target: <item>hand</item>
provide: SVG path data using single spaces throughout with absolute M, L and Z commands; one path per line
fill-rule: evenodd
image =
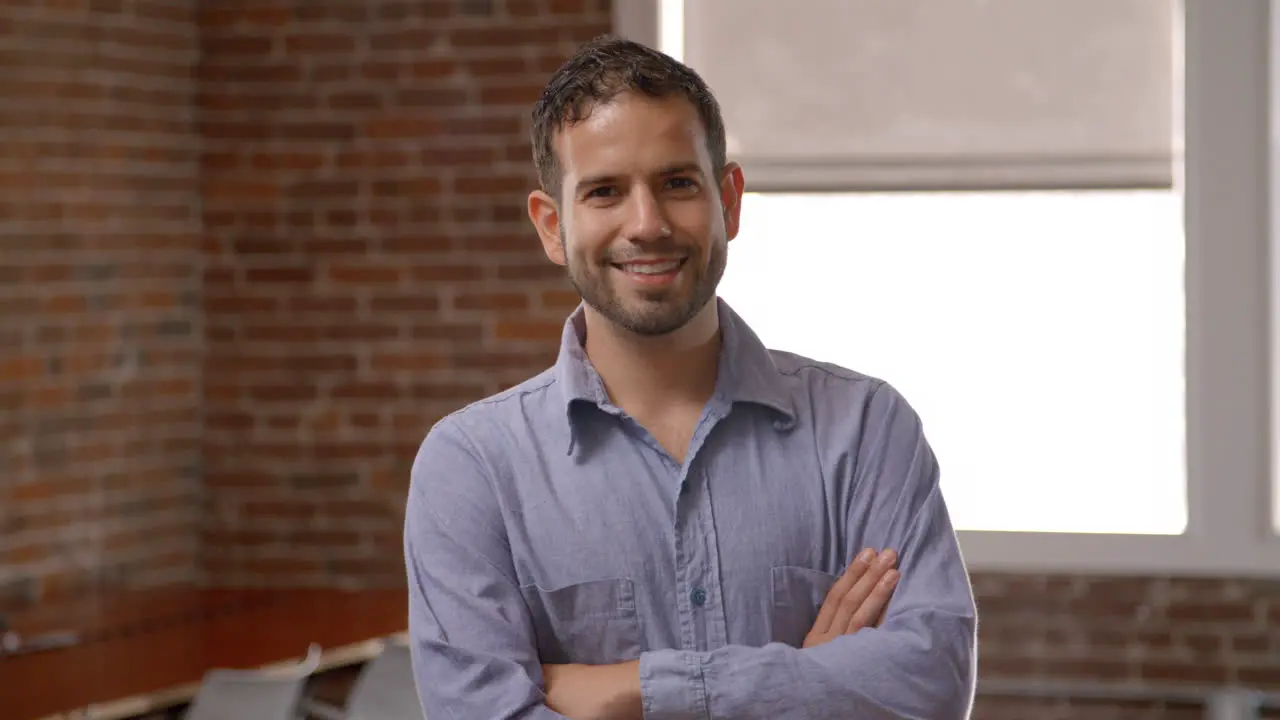
M 542 665 L 547 706 L 552 710 L 573 720 L 643 720 L 639 674 L 639 660 L 611 665 L 595 666 L 578 664 Z
M 897 557 L 891 548 L 878 553 L 869 548 L 860 553 L 828 592 L 814 624 L 803 642 L 804 648 L 820 645 L 842 635 L 855 633 L 862 628 L 879 625 L 900 575 L 894 567 Z

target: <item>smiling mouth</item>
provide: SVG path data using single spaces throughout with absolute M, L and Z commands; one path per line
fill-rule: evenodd
M 687 259 L 674 259 L 676 260 L 648 261 L 614 264 L 614 267 L 628 274 L 647 275 L 657 276 L 675 273 L 683 266 Z
M 620 272 L 634 285 L 653 288 L 668 286 L 676 282 L 688 258 L 668 260 L 654 260 L 638 261 L 612 264 L 612 267 Z

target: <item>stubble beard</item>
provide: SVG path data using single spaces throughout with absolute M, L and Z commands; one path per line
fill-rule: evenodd
M 617 327 L 637 335 L 658 336 L 672 333 L 688 324 L 715 296 L 727 264 L 727 244 L 723 239 L 713 244 L 706 268 L 688 265 L 698 260 L 698 253 L 691 254 L 680 272 L 693 272 L 692 287 L 686 291 L 681 287 L 642 293 L 638 300 L 628 302 L 620 296 L 610 276 L 613 266 L 607 263 L 592 265 L 576 261 L 567 248 L 565 233 L 561 227 L 560 238 L 566 262 L 567 277 L 583 302 Z

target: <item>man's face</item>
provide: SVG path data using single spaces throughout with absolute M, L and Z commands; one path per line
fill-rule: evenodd
M 682 328 L 714 298 L 726 265 L 728 240 L 736 236 L 742 172 L 732 166 L 722 179 L 714 177 L 702 124 L 693 105 L 681 99 L 656 100 L 625 93 L 611 102 L 594 108 L 587 120 L 564 129 L 557 137 L 557 155 L 562 172 L 562 189 L 555 218 L 536 213 L 532 198 L 530 210 L 551 260 L 567 267 L 569 278 L 587 305 L 620 328 L 642 335 L 662 335 Z

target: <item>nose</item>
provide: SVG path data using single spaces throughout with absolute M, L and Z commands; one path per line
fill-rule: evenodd
M 638 186 L 628 199 L 628 218 L 626 228 L 627 239 L 636 242 L 652 242 L 666 237 L 669 233 L 669 224 L 661 204 L 651 189 L 646 186 Z

